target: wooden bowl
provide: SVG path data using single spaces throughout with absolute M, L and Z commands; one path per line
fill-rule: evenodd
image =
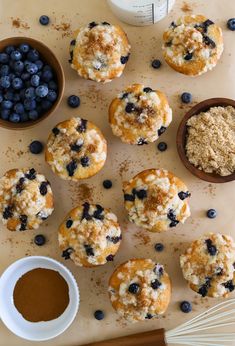
M 189 118 L 202 112 L 206 112 L 209 108 L 217 106 L 221 106 L 225 107 L 229 105 L 235 107 L 235 101 L 230 99 L 224 98 L 212 98 L 201 102 L 196 105 L 189 110 L 185 115 L 180 124 L 177 132 L 177 136 L 176 141 L 178 153 L 182 162 L 189 171 L 194 175 L 203 180 L 214 183 L 223 183 L 235 180 L 235 172 L 227 176 L 221 176 L 215 173 L 205 173 L 204 171 L 200 170 L 190 163 L 186 155 L 185 148 L 187 136 L 187 126 L 186 124 Z
M 61 64 L 53 52 L 43 43 L 35 39 L 27 37 L 10 37 L 0 41 L 0 52 L 2 52 L 6 46 L 11 45 L 18 45 L 22 43 L 27 43 L 34 48 L 37 49 L 40 54 L 43 61 L 50 65 L 55 73 L 57 78 L 58 90 L 58 95 L 57 99 L 53 104 L 53 106 L 36 120 L 33 120 L 21 123 L 12 123 L 8 121 L 4 120 L 0 118 L 0 126 L 7 129 L 20 130 L 26 129 L 34 126 L 48 117 L 53 113 L 58 106 L 62 98 L 64 91 L 65 83 L 65 79 L 63 70 Z

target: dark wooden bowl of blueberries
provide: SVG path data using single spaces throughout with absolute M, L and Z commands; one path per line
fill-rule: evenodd
M 63 95 L 65 83 L 64 73 L 61 65 L 54 53 L 45 45 L 41 42 L 32 38 L 20 37 L 12 37 L 0 40 L 0 126 L 9 129 L 25 129 L 33 126 L 40 122 L 52 114 L 59 104 Z

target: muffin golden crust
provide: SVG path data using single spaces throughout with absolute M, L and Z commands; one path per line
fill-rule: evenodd
M 109 261 L 113 261 L 115 255 L 120 245 L 122 237 L 120 227 L 115 214 L 108 209 L 105 209 L 99 205 L 92 204 L 86 203 L 71 210 L 64 220 L 59 229 L 59 245 L 61 250 L 63 251 L 62 256 L 66 259 L 71 259 L 77 266 L 91 267 L 104 264 Z
M 4 225 L 11 231 L 24 231 L 30 229 L 37 229 L 42 222 L 50 216 L 54 209 L 53 204 L 53 196 L 50 184 L 46 178 L 42 174 L 38 174 L 32 167 L 31 169 L 13 169 L 5 173 L 3 177 L 0 180 L 0 217 Z
M 184 254 L 181 255 L 180 262 L 184 277 L 188 282 L 190 288 L 204 297 L 206 296 L 213 297 L 227 297 L 235 288 L 235 244 L 233 240 L 230 236 L 220 234 L 210 233 L 203 236 L 197 240 L 192 242 Z
M 125 184 L 123 189 L 124 195 L 125 207 L 128 213 L 129 220 L 139 226 L 153 232 L 161 232 L 176 226 L 180 223 L 184 223 L 186 219 L 190 216 L 190 211 L 187 199 L 190 195 L 190 194 L 185 184 L 178 178 L 166 170 L 160 169 L 149 169 L 139 173 L 135 177 Z
M 127 88 L 112 101 L 109 108 L 109 121 L 114 135 L 119 136 L 124 143 L 141 145 L 156 141 L 158 138 L 166 129 L 172 121 L 172 111 L 169 105 L 166 97 L 162 92 L 152 89 L 141 84 L 133 84 Z
M 169 305 L 171 294 L 171 283 L 168 275 L 161 264 L 155 263 L 150 259 L 132 259 L 122 264 L 115 270 L 110 279 L 109 284 L 109 293 L 111 302 L 113 307 L 119 315 L 132 322 L 140 321 L 153 318 L 164 313 Z
M 101 131 L 92 123 L 84 119 L 77 117 L 59 123 L 52 131 L 48 139 L 45 155 L 46 162 L 48 163 L 53 171 L 63 179 L 76 181 L 82 179 L 88 178 L 96 174 L 102 168 L 105 163 L 107 155 L 107 143 Z
M 215 67 L 223 51 L 223 37 L 221 28 L 209 19 L 202 15 L 188 15 L 178 19 L 177 21 L 171 23 L 170 27 L 163 33 L 163 52 L 165 60 L 172 68 L 181 73 L 192 76 L 196 76 L 208 71 Z
M 71 66 L 81 77 L 99 82 L 108 82 L 117 77 L 120 77 L 129 58 L 130 52 L 130 45 L 127 37 L 124 31 L 119 26 L 110 24 L 106 22 L 99 23 L 91 22 L 86 26 L 82 27 L 76 31 L 75 31 L 73 39 L 70 44 L 70 60 Z

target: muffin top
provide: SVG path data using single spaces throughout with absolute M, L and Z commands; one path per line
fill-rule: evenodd
M 109 293 L 112 305 L 119 315 L 132 322 L 145 320 L 146 319 L 150 319 L 164 313 L 168 306 L 171 295 L 171 285 L 169 277 L 161 264 L 155 263 L 150 259 L 131 259 L 118 267 L 112 275 L 109 282 Z
M 154 142 L 166 129 L 172 121 L 172 112 L 170 108 L 166 97 L 162 92 L 152 89 L 141 84 L 134 84 L 128 87 L 113 100 L 109 108 L 109 121 L 114 135 L 119 136 L 123 142 L 141 145 L 146 144 L 149 142 Z
M 46 160 L 54 172 L 64 179 L 78 181 L 76 180 L 87 178 L 97 173 L 103 166 L 106 160 L 107 152 L 107 146 L 105 138 L 99 129 L 92 123 L 84 119 L 77 117 L 61 122 L 55 127 L 53 129 L 48 139 L 45 155 Z
M 50 184 L 46 178 L 41 174 L 39 174 L 33 169 L 13 169 L 5 173 L 5 174 L 0 180 L 0 216 L 2 221 L 10 231 L 23 231 L 29 229 L 36 229 L 53 211 L 53 196 Z
M 169 28 L 164 32 L 163 37 L 164 42 L 163 49 L 164 56 L 168 64 L 179 72 L 189 75 L 199 75 L 211 69 L 215 66 L 223 51 L 223 40 L 221 28 L 209 19 L 201 15 L 188 15 L 178 19 L 177 21 L 172 22 Z
M 188 248 L 185 253 L 181 255 L 180 262 L 184 277 L 189 283 L 190 287 L 204 297 L 205 296 L 216 297 L 227 296 L 229 292 L 233 291 L 235 288 L 235 244 L 233 240 L 230 236 L 221 234 L 211 233 L 204 235 L 199 239 L 193 242 Z
M 74 38 L 71 42 L 70 47 L 71 62 L 71 67 L 76 70 L 81 77 L 99 82 L 104 82 L 111 81 L 112 79 L 121 75 L 129 58 L 130 52 L 130 46 L 126 34 L 119 26 L 115 26 L 105 22 L 99 23 L 91 22 L 86 26 L 79 28 L 74 34 Z
M 66 259 L 71 258 L 76 265 L 81 266 L 90 267 L 104 264 L 109 261 L 113 261 L 115 255 L 120 245 L 121 239 L 121 230 L 115 214 L 108 209 L 104 209 L 101 205 L 90 204 L 87 202 L 82 205 L 75 208 L 68 214 L 59 229 L 59 244 L 62 251 L 63 251 L 62 256 Z
M 185 184 L 178 178 L 168 171 L 159 169 L 148 169 L 138 174 L 123 186 L 125 206 L 127 210 L 130 221 L 134 222 L 137 226 L 142 227 L 154 232 L 160 232 L 176 226 L 181 222 L 183 223 L 190 215 L 190 211 L 187 199 L 190 195 L 190 194 Z

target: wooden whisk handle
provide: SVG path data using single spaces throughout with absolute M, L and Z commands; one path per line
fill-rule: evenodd
M 85 346 L 166 346 L 165 337 L 165 330 L 163 329 L 157 329 L 159 330 L 155 330 L 136 334 L 117 338 L 99 342 L 96 342 L 84 345 Z

